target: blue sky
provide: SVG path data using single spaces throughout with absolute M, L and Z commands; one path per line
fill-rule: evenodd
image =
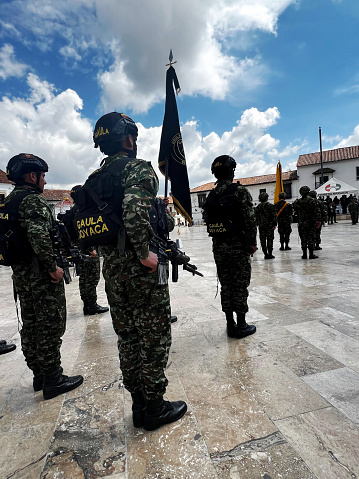
M 211 181 L 210 164 L 220 154 L 231 154 L 237 161 L 236 178 L 275 173 L 276 162 L 280 159 L 284 171 L 295 168 L 298 155 L 319 150 L 318 127 L 322 126 L 323 150 L 359 144 L 359 58 L 357 54 L 359 10 L 359 0 L 183 0 L 179 3 L 168 0 L 133 0 L 129 2 L 114 0 L 1 0 L 0 28 L 0 168 L 5 169 L 8 158 L 20 152 L 33 152 L 49 162 L 48 187 L 67 188 L 84 181 L 101 159 L 101 152 L 92 148 L 92 129 L 99 116 L 113 110 L 125 112 L 137 122 L 139 127 L 138 154 L 156 167 L 164 109 L 165 73 L 170 47 L 177 62 L 175 66 L 182 90 L 177 100 L 191 188 Z

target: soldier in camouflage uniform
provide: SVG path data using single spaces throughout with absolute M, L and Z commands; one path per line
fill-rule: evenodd
M 321 241 L 321 235 L 322 225 L 324 225 L 324 223 L 328 221 L 327 211 L 327 207 L 325 203 L 321 200 L 317 198 L 317 193 L 315 190 L 311 190 L 308 195 L 312 198 L 313 198 L 320 210 L 320 215 L 321 219 L 320 220 L 321 224 L 319 227 L 315 228 L 315 243 L 314 250 L 322 250 L 321 245 L 320 247 Z
M 279 201 L 274 204 L 277 216 L 278 228 L 278 232 L 280 236 L 280 243 L 281 245 L 279 249 L 282 251 L 285 250 L 291 250 L 290 246 L 289 248 L 290 235 L 292 231 L 291 225 L 292 221 L 293 209 L 292 205 L 285 201 L 286 195 L 283 191 L 279 195 Z
M 250 257 L 257 251 L 256 240 L 257 230 L 254 215 L 251 195 L 247 189 L 238 183 L 233 184 L 234 172 L 236 165 L 236 161 L 228 155 L 222 155 L 213 161 L 211 171 L 218 180 L 215 187 L 208 196 L 203 207 L 203 217 L 206 222 L 209 234 L 212 238 L 214 259 L 216 264 L 218 278 L 221 285 L 221 302 L 222 310 L 225 314 L 227 323 L 227 336 L 239 339 L 255 333 L 256 327 L 246 323 L 245 316 L 248 311 L 248 290 L 251 278 L 251 266 Z M 234 311 L 237 317 L 237 325 L 234 319 Z
M 348 205 L 348 209 L 351 216 L 352 224 L 354 225 L 358 223 L 358 218 L 359 206 L 358 201 L 356 197 L 353 197 L 350 204 Z
M 100 280 L 100 257 L 96 250 L 92 246 L 89 251 L 85 251 L 91 258 L 81 263 L 79 278 L 79 289 L 81 298 L 84 304 L 83 309 L 84 315 L 90 315 L 101 314 L 109 311 L 109 307 L 104 307 L 97 304 L 97 287 Z M 71 218 L 75 221 L 76 210 L 78 210 L 76 203 L 76 193 L 81 187 L 81 185 L 77 185 L 72 188 L 70 195 L 74 201 L 74 205 L 71 210 Z M 79 243 L 76 241 L 71 241 L 75 244 Z
M 320 226 L 321 222 L 321 214 L 319 206 L 316 203 L 309 195 L 310 189 L 308 186 L 302 186 L 299 191 L 301 198 L 297 199 L 293 204 L 294 209 L 298 217 L 298 230 L 301 241 L 301 245 L 303 253 L 302 259 L 307 259 L 307 248 L 309 251 L 309 259 L 314 259 L 318 257 L 313 253 L 316 239 L 316 228 Z
M 277 223 L 277 218 L 276 211 L 273 204 L 268 202 L 268 194 L 264 192 L 260 192 L 258 200 L 259 199 L 260 203 L 255 209 L 255 215 L 259 231 L 260 240 L 263 253 L 265 259 L 273 259 L 275 258 L 272 253 L 273 249 L 274 231 L 276 227 Z
M 157 254 L 149 249 L 149 241 L 153 234 L 149 213 L 158 193 L 158 178 L 150 163 L 136 158 L 137 127 L 133 120 L 121 113 L 112 112 L 101 117 L 96 124 L 94 132 L 94 142 L 107 157 L 102 162 L 101 170 L 106 170 L 115 162 L 126 162 L 121 174 L 120 183 L 124 194 L 122 204 L 122 219 L 126 230 L 127 244 L 125 252 L 121 255 L 117 244 L 100 247 L 104 256 L 103 273 L 114 330 L 118 336 L 118 346 L 124 386 L 131 394 L 133 402 L 132 408 L 134 426 L 152 430 L 181 418 L 188 409 L 184 401 L 170 402 L 163 399 L 168 381 L 165 375 L 171 341 L 170 305 L 168 285 L 159 285 L 156 272 L 158 261 Z
M 44 174 L 49 170 L 46 162 L 40 158 L 30 154 L 20 154 L 10 159 L 7 168 L 7 175 L 9 180 L 14 181 L 16 185 L 13 191 L 5 199 L 5 204 L 10 203 L 18 195 L 28 194 L 22 199 L 18 211 L 18 220 L 23 236 L 26 240 L 25 244 L 31 252 L 28 257 L 22 256 L 18 263 L 12 266 L 14 287 L 20 301 L 22 322 L 21 337 L 21 346 L 27 365 L 34 373 L 33 386 L 35 391 L 43 390 L 44 399 L 49 399 L 78 387 L 83 381 L 82 376 L 68 377 L 62 374 L 60 349 L 66 323 L 66 303 L 63 278 L 63 270 L 57 266 L 50 233 L 53 227 L 53 220 L 49 207 L 41 194 L 46 183 Z M 19 246 L 15 244 L 15 251 Z M 19 249 L 19 258 L 21 253 Z

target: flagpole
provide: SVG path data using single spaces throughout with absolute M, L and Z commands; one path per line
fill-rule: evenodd
M 168 195 L 168 157 L 166 158 L 165 169 L 165 189 L 164 193 L 166 199 Z M 172 49 L 170 49 L 169 60 L 170 63 L 165 65 L 171 68 L 173 64 L 177 63 L 177 61 L 171 61 L 173 60 L 173 56 Z

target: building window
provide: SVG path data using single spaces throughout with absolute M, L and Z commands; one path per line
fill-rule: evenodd
M 320 177 L 319 176 L 318 180 L 316 180 L 315 185 L 315 189 L 319 188 L 321 185 L 326 183 L 329 179 L 329 176 L 327 176 L 323 175 L 323 184 Z
M 198 203 L 200 208 L 203 208 L 204 203 L 206 199 L 206 194 L 199 194 L 198 197 Z
M 261 193 L 266 193 L 266 189 L 264 188 L 265 189 L 260 189 L 259 191 L 259 195 Z
M 356 167 L 356 180 L 359 181 L 359 167 Z

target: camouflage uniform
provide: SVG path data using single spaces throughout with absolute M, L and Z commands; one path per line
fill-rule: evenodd
M 255 210 L 255 215 L 259 231 L 260 241 L 263 252 L 266 256 L 267 251 L 270 255 L 273 250 L 274 231 L 273 227 L 277 226 L 277 220 L 276 211 L 273 204 L 266 201 L 265 202 L 258 204 Z
M 249 192 L 245 187 L 238 185 L 235 194 L 239 200 L 239 206 L 238 217 L 244 218 L 244 230 L 247 236 L 245 240 L 236 236 L 227 238 L 212 237 L 213 243 L 212 248 L 217 269 L 218 278 L 221 285 L 221 299 L 222 311 L 226 313 L 229 312 L 246 313 L 248 310 L 248 288 L 250 284 L 251 276 L 251 267 L 250 256 L 248 252 L 249 245 L 256 245 L 256 236 L 257 230 L 252 205 L 252 198 Z M 232 180 L 219 180 L 214 191 L 220 195 L 232 184 Z M 203 216 L 205 221 L 207 220 L 207 215 L 204 208 Z
M 290 239 L 290 235 L 292 231 L 291 224 L 292 222 L 293 208 L 291 204 L 287 203 L 285 199 L 281 199 L 274 204 L 275 209 L 277 216 L 278 228 L 278 232 L 280 236 L 280 241 L 282 249 L 284 245 L 288 246 Z
M 167 364 L 171 340 L 170 307 L 168 285 L 158 285 L 157 273 L 151 273 L 140 263 L 140 259 L 146 259 L 149 254 L 148 242 L 153 234 L 149 221 L 149 207 L 155 200 L 158 189 L 158 179 L 151 165 L 141 159 L 130 159 L 122 173 L 121 183 L 124 188 L 123 219 L 129 243 L 123 256 L 119 254 L 118 247 L 110 245 L 101 247 L 104 258 L 103 271 L 114 330 L 118 336 L 118 346 L 124 385 L 132 393 L 139 392 L 142 388 L 146 399 L 152 400 L 162 396 L 165 392 L 168 382 L 164 372 Z M 105 159 L 102 168 L 106 168 L 114 162 L 126 156 L 125 152 Z
M 89 259 L 81 264 L 79 279 L 79 287 L 81 299 L 85 303 L 93 304 L 97 302 L 97 293 L 96 289 L 100 280 L 100 256 L 98 253 L 96 256 Z
M 308 250 L 313 250 L 315 245 L 316 235 L 315 228 L 316 230 L 316 222 L 321 222 L 321 214 L 319 206 L 312 197 L 307 196 L 297 199 L 293 204 L 294 209 L 298 216 L 298 230 L 301 241 L 301 246 L 303 250 L 310 249 Z
M 51 212 L 44 198 L 39 194 L 32 194 L 25 197 L 21 202 L 18 212 L 20 226 L 26 229 L 27 237 L 36 256 L 39 272 L 35 270 L 30 258 L 17 265 L 12 266 L 14 286 L 20 302 L 22 322 L 21 339 L 22 350 L 28 367 L 34 371 L 40 371 L 46 375 L 55 373 L 59 368 L 61 364 L 60 348 L 62 343 L 61 338 L 65 332 L 66 322 L 66 303 L 63 279 L 60 283 L 53 283 L 49 272 L 54 272 L 57 266 L 49 232 L 52 226 Z M 15 195 L 27 188 L 26 186 L 17 186 L 4 201 L 9 203 Z
M 319 228 L 315 228 L 315 249 L 321 249 L 320 247 L 321 241 L 321 237 L 322 225 L 326 222 L 328 221 L 327 206 L 323 201 L 317 198 L 313 198 L 317 204 L 319 208 L 320 212 L 320 220 L 321 224 Z
M 353 199 L 349 205 L 348 204 L 348 209 L 351 216 L 352 223 L 353 225 L 358 223 L 358 218 L 359 206 L 358 202 L 356 198 L 353 198 Z

